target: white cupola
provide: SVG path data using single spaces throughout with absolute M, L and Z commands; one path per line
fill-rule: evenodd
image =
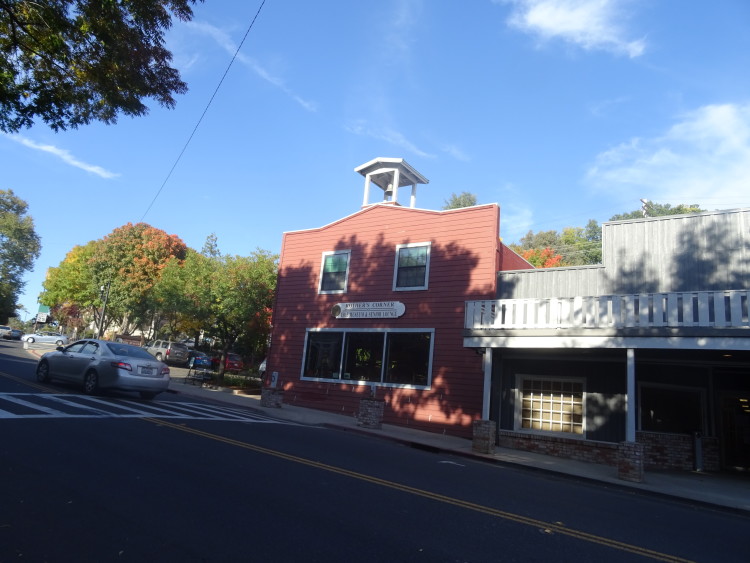
M 428 184 L 429 180 L 424 177 L 401 158 L 390 158 L 378 157 L 354 169 L 358 173 L 365 177 L 363 207 L 373 204 L 369 202 L 370 189 L 371 183 L 383 190 L 384 194 L 382 202 L 394 205 L 401 205 L 398 201 L 398 189 L 407 186 L 411 186 L 411 194 L 409 207 L 414 208 L 416 204 L 416 184 Z

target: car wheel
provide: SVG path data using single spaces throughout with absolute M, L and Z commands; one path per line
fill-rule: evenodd
M 151 400 L 155 398 L 157 394 L 158 393 L 148 392 L 140 392 L 140 395 L 142 399 L 147 400 Z
M 155 357 L 158 361 L 162 361 L 162 355 L 161 353 L 157 353 Z
M 36 340 L 32 337 L 28 337 L 26 341 L 29 343 L 34 343 L 35 341 Z
M 56 342 L 56 346 L 61 346 L 63 345 L 63 341 L 61 340 L 57 340 Z
M 85 374 L 84 379 L 84 392 L 89 395 L 95 394 L 98 390 L 99 385 L 98 382 L 98 374 L 94 370 L 90 370 Z
M 37 381 L 44 383 L 48 382 L 50 380 L 49 373 L 49 366 L 46 361 L 42 361 L 37 365 L 36 373 Z

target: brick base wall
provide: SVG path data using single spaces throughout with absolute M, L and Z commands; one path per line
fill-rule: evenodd
M 618 444 L 583 440 L 553 436 L 535 435 L 500 430 L 497 437 L 497 444 L 502 447 L 539 453 L 564 458 L 618 467 Z M 643 468 L 651 470 L 685 470 L 692 471 L 695 467 L 695 446 L 693 436 L 685 434 L 667 434 L 647 432 L 636 432 L 636 443 L 643 448 Z M 720 471 L 720 461 L 719 440 L 715 437 L 701 437 L 703 465 L 702 469 L 706 471 Z
M 498 434 L 498 446 L 539 453 L 564 458 L 613 466 L 617 466 L 618 452 L 618 445 L 612 443 L 588 441 L 554 436 L 532 435 L 500 430 Z
M 649 432 L 637 432 L 637 441 L 644 444 L 644 457 L 646 469 L 654 469 L 661 470 L 668 469 L 691 470 L 696 469 L 695 446 L 695 438 L 688 434 L 673 434 Z M 706 471 L 719 471 L 720 465 L 719 441 L 717 437 L 701 437 L 702 469 Z

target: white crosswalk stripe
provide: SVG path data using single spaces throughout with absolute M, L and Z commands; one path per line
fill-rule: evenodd
M 119 398 L 105 398 L 71 394 L 24 393 L 0 393 L 0 419 L 33 418 L 37 419 L 50 418 L 159 418 L 228 421 L 259 423 L 294 424 L 286 421 L 274 419 L 252 411 L 218 405 L 169 401 L 144 402 Z

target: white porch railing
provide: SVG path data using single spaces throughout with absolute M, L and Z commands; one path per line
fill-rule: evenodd
M 750 302 L 750 290 L 730 290 L 724 291 L 658 293 L 613 295 L 564 298 L 512 299 L 473 301 L 466 301 L 465 329 L 539 329 L 562 328 L 618 328 L 691 327 L 750 328 L 748 316 L 748 306 Z

